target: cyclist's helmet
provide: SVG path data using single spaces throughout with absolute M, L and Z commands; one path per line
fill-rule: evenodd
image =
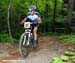
M 29 11 L 35 11 L 36 10 L 36 6 L 35 5 L 31 5 L 30 7 L 29 5 Z

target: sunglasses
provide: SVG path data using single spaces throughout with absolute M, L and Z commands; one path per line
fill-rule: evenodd
M 31 12 L 33 11 L 28 11 Z

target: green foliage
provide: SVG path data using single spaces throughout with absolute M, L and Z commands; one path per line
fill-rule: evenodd
M 62 61 L 59 57 L 55 57 L 51 59 L 53 60 L 49 63 L 62 63 Z
M 70 34 L 68 35 L 63 35 L 59 37 L 60 39 L 64 40 L 65 43 L 75 43 L 75 35 L 74 34 Z
M 11 41 L 9 35 L 7 34 L 0 34 L 0 42 L 10 42 Z
M 25 32 L 22 30 L 24 30 L 22 26 L 19 25 L 19 24 L 21 21 L 25 16 L 28 12 L 28 7 L 31 5 L 36 5 L 37 6 L 37 10 L 40 14 L 42 17 L 43 24 L 42 24 L 40 28 L 39 26 L 39 31 L 40 29 L 39 33 L 50 34 L 51 30 L 51 28 L 53 20 L 53 16 L 54 4 L 54 0 L 33 0 L 35 1 L 29 0 L 11 0 L 11 4 L 10 8 L 11 6 L 10 11 L 10 25 L 11 31 L 13 35 L 13 37 L 14 37 L 18 38 L 21 34 L 21 33 Z M 67 5 L 67 4 L 64 3 L 63 0 L 57 0 L 57 4 L 56 17 L 55 22 L 56 20 L 55 25 L 57 27 L 65 27 L 65 24 L 64 24 L 66 21 Z M 0 33 L 8 34 L 7 19 L 7 11 L 9 3 L 10 0 L 0 0 Z M 73 11 L 73 22 L 75 19 L 75 11 Z M 57 29 L 55 30 L 59 33 L 60 32 L 62 32 L 62 30 Z M 48 17 L 46 17 L 46 14 L 48 14 Z M 46 6 L 47 5 L 49 6 Z
M 36 0 L 32 1 L 28 0 L 24 1 L 26 0 L 11 0 L 12 4 L 11 3 L 10 16 L 10 25 L 12 32 L 17 32 L 21 29 L 24 30 L 18 25 L 19 23 L 22 19 L 22 17 L 24 17 L 28 12 L 28 7 L 32 4 L 36 5 L 37 7 L 37 11 L 41 12 L 39 13 L 42 14 L 43 17 L 41 17 L 46 19 L 43 19 L 43 20 L 45 23 L 48 19 L 49 22 L 52 21 L 53 12 L 54 6 L 54 1 L 52 0 L 48 0 L 48 4 L 49 6 L 48 5 L 49 9 L 48 7 L 49 11 L 48 15 L 49 13 L 49 17 L 50 18 L 45 18 L 45 14 L 44 12 L 46 11 L 46 5 L 47 1 L 45 0 Z M 9 0 L 2 0 L 0 3 L 1 3 L 0 8 L 0 18 L 1 22 L 0 26 L 1 28 L 0 29 L 1 29 L 0 33 L 7 33 L 8 32 L 7 25 L 7 11 L 9 3 Z M 58 2 L 60 5 L 61 7 L 62 2 L 61 1 L 63 0 L 58 1 Z M 59 5 L 58 8 L 60 8 Z M 22 31 L 21 30 L 21 32 L 22 32 Z M 16 36 L 16 35 L 15 34 L 15 36 Z
M 6 23 L 7 20 L 6 15 L 7 17 L 7 9 L 9 1 L 10 0 L 0 0 L 0 32 L 6 33 L 7 31 L 7 21 Z
M 9 35 L 7 34 L 0 34 L 0 42 L 11 42 L 11 40 L 14 40 L 16 43 L 17 40 L 13 38 L 11 39 Z
M 75 49 L 73 48 L 69 48 L 68 50 L 64 52 L 64 55 L 62 55 L 59 57 L 53 57 L 51 61 L 48 63 L 75 63 Z
M 62 55 L 61 56 L 60 58 L 64 61 L 68 61 L 70 59 L 66 56 Z

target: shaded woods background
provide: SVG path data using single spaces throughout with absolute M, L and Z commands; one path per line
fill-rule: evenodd
M 40 14 L 42 18 L 43 22 L 43 23 L 44 24 L 40 25 L 38 33 L 41 34 L 41 33 L 44 34 L 48 34 L 52 32 L 55 33 L 53 32 L 64 33 L 71 33 L 75 32 L 75 13 L 74 0 L 0 0 L 0 34 L 9 34 L 9 30 L 8 32 L 9 28 L 8 28 L 10 25 L 10 31 L 13 37 L 18 39 L 20 36 L 24 31 L 23 25 L 22 27 L 19 23 L 20 23 L 20 22 L 24 17 L 27 13 L 28 11 L 28 7 L 32 4 L 36 5 L 37 6 L 37 10 Z M 9 25 L 8 27 L 8 22 L 7 17 L 8 19 L 8 12 L 7 14 L 9 5 L 10 3 L 9 14 Z

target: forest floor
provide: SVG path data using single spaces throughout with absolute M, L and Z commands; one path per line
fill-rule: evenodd
M 29 54 L 25 59 L 21 58 L 21 57 L 18 50 L 18 43 L 1 43 L 0 41 L 0 63 L 49 63 L 49 62 L 53 56 L 54 57 L 59 56 L 63 54 L 64 50 L 65 50 L 70 47 L 75 47 L 75 44 L 63 44 L 65 43 L 61 40 L 60 40 L 58 36 L 46 36 L 44 37 L 39 37 L 39 42 L 38 47 L 36 51 L 32 50 Z

